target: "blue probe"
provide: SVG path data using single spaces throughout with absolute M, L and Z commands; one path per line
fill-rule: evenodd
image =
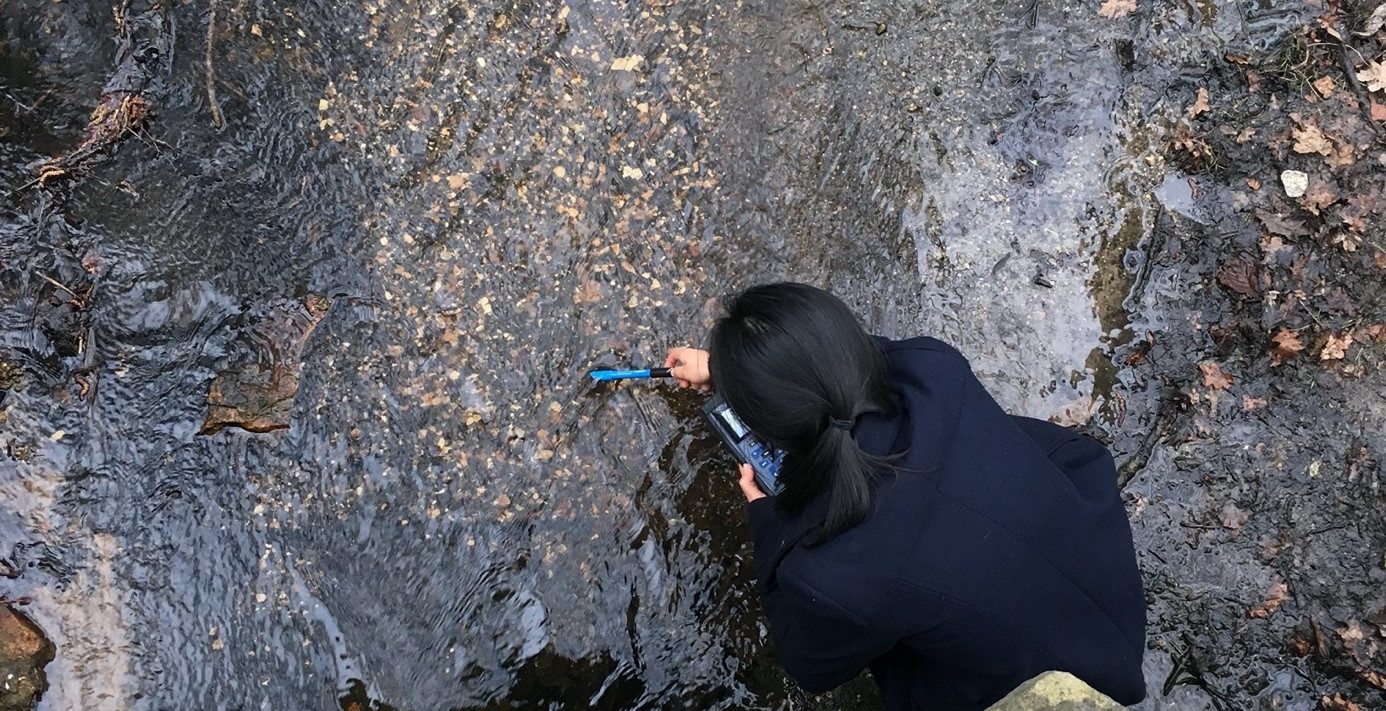
M 670 368 L 661 367 L 656 368 L 633 370 L 595 370 L 589 374 L 594 381 L 602 382 L 629 379 L 666 378 L 671 376 Z

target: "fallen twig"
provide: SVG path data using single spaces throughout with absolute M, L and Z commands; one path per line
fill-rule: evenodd
M 1361 57 L 1361 52 L 1347 44 L 1338 30 L 1334 30 L 1328 33 L 1335 41 L 1338 46 L 1338 54 L 1341 67 L 1349 85 L 1357 96 L 1359 109 L 1366 119 L 1366 124 L 1373 132 L 1380 134 L 1381 130 L 1371 116 L 1371 108 L 1372 102 L 1366 89 L 1358 79 L 1347 50 L 1351 49 Z
M 220 109 L 215 86 L 215 76 L 213 64 L 214 30 L 215 31 L 218 0 L 211 0 L 205 46 L 205 57 L 206 91 L 210 109 L 215 127 L 221 129 L 224 125 L 223 116 Z
M 41 272 L 36 271 L 35 274 L 57 288 L 68 293 L 70 295 L 80 304 L 83 300 L 76 292 L 49 276 Z

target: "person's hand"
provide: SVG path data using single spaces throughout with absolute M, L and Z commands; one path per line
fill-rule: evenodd
M 706 391 L 711 389 L 711 378 L 708 363 L 709 357 L 707 351 L 691 348 L 680 347 L 670 349 L 663 366 L 671 368 L 671 374 L 680 387 L 696 389 Z
M 748 503 L 768 496 L 760 489 L 755 480 L 753 467 L 748 463 L 739 464 L 739 469 L 740 475 L 738 483 Z

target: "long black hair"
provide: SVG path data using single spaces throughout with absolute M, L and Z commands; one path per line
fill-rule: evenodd
M 820 535 L 822 541 L 860 522 L 871 511 L 871 483 L 882 460 L 863 451 L 852 437 L 851 427 L 863 413 L 892 413 L 898 406 L 898 397 L 889 379 L 883 354 L 844 303 L 823 290 L 804 284 L 785 282 L 752 287 L 729 300 L 726 314 L 712 329 L 709 346 L 710 372 L 714 386 L 753 432 L 787 453 L 780 477 L 784 487 L 776 503 L 790 512 L 802 512 L 809 502 L 826 491 L 828 504 Z

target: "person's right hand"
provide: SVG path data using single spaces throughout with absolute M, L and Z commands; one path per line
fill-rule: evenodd
M 663 366 L 671 368 L 671 374 L 680 387 L 696 389 L 706 391 L 711 389 L 712 383 L 708 364 L 709 356 L 706 351 L 698 349 L 682 347 L 670 349 Z

